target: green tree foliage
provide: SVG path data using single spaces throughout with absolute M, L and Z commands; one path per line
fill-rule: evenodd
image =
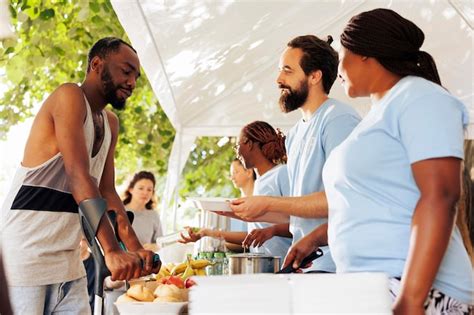
M 181 196 L 191 196 L 189 195 L 211 197 L 217 196 L 226 197 L 239 197 L 239 191 L 230 185 L 230 165 L 235 156 L 233 149 L 233 144 L 235 144 L 235 139 L 229 139 L 226 143 L 221 146 L 217 145 L 218 141 L 225 142 L 220 139 L 213 137 L 201 137 L 196 142 L 196 146 L 191 153 L 184 170 L 184 184 L 179 191 Z
M 4 138 L 10 127 L 31 116 L 35 107 L 60 84 L 66 82 L 80 83 L 84 80 L 87 61 L 87 53 L 94 42 L 105 36 L 116 36 L 128 41 L 126 34 L 121 26 L 109 1 L 103 0 L 90 1 L 86 0 L 17 0 L 11 2 L 9 6 L 16 38 L 0 41 L 0 83 L 8 88 L 0 98 L 0 138 Z M 159 179 L 158 194 L 162 190 L 167 170 L 168 159 L 175 133 L 153 92 L 143 72 L 142 78 L 138 81 L 136 90 L 128 101 L 127 109 L 118 113 L 121 123 L 121 128 L 116 156 L 117 181 L 121 182 L 131 174 L 141 169 L 153 170 Z M 218 194 L 231 193 L 233 188 L 227 177 L 228 165 L 233 153 L 230 143 L 221 147 L 217 146 L 218 138 L 204 138 L 199 140 L 193 153 L 193 157 L 187 164 L 180 192 L 181 196 L 197 195 L 196 190 L 204 187 L 207 195 L 214 193 Z

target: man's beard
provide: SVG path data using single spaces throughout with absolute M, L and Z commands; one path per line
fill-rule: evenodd
M 279 100 L 279 104 L 282 112 L 287 113 L 291 112 L 299 108 L 306 102 L 308 95 L 308 82 L 304 79 L 300 84 L 300 89 L 292 89 L 288 86 L 280 84 L 279 87 L 280 89 L 284 88 L 288 90 L 288 93 L 282 93 Z
M 117 96 L 117 92 L 120 88 L 116 85 L 115 85 L 112 79 L 111 75 L 107 66 L 105 66 L 101 76 L 101 80 L 103 85 L 105 97 L 106 102 L 111 104 L 114 108 L 118 110 L 122 110 L 125 108 L 126 100 L 127 99 L 119 99 Z

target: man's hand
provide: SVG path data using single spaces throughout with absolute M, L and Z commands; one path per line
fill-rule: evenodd
M 248 247 L 252 246 L 255 247 L 259 247 L 263 245 L 267 240 L 271 239 L 274 235 L 274 226 L 271 226 L 266 228 L 260 229 L 255 229 L 248 233 L 242 244 L 243 247 Z
M 236 199 L 231 201 L 230 207 L 236 215 L 246 220 L 251 220 L 259 217 L 263 215 L 267 212 L 267 208 L 269 201 L 267 196 L 250 196 L 252 197 L 247 197 Z
M 313 252 L 317 250 L 318 246 L 318 240 L 314 239 L 314 234 L 309 234 L 304 237 L 292 246 L 290 248 L 288 253 L 285 258 L 282 269 L 289 265 L 293 263 L 293 268 L 295 269 L 299 268 L 304 258 Z M 310 267 L 309 266 L 301 266 L 304 268 Z
M 152 273 L 158 273 L 161 267 L 161 260 L 155 268 L 153 268 L 153 258 L 155 254 L 154 252 L 149 250 L 144 249 L 140 249 L 134 252 L 141 260 L 140 264 L 143 264 L 140 277 L 141 276 L 146 276 Z
M 105 256 L 105 262 L 107 267 L 111 273 L 111 278 L 113 281 L 118 280 L 128 280 L 140 277 L 142 269 L 141 264 L 140 258 L 137 254 L 133 253 L 125 252 L 121 250 L 107 252 Z

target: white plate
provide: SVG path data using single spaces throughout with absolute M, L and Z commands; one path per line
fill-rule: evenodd
M 173 315 L 184 314 L 186 310 L 186 306 L 189 302 L 124 302 L 120 303 L 115 303 L 120 315 L 141 315 L 162 314 Z
M 202 197 L 204 198 L 190 198 L 190 200 L 192 200 L 194 204 L 197 208 L 209 211 L 228 211 L 226 212 L 232 211 L 230 207 L 229 206 L 230 198 L 222 198 L 218 197 L 206 198 Z

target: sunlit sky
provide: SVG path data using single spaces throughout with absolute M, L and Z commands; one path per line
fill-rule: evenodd
M 0 152 L 2 152 L 0 163 L 0 204 L 3 205 L 4 199 L 8 192 L 16 169 L 22 158 L 24 147 L 33 119 L 32 117 L 23 122 L 12 127 L 7 135 L 7 141 L 0 141 Z M 0 85 L 0 94 L 5 91 L 5 87 Z

